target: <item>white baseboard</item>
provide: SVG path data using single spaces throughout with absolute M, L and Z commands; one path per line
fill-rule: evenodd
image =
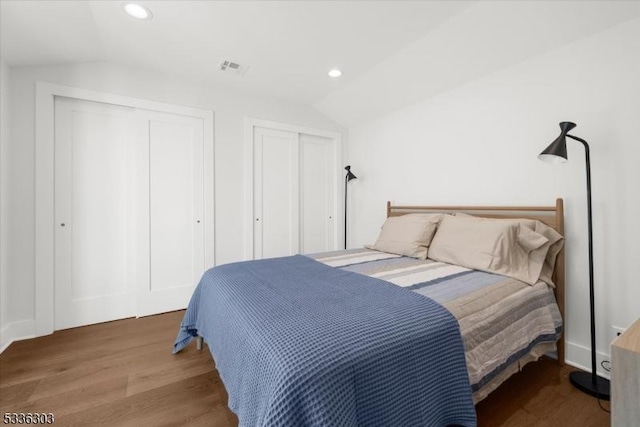
M 578 368 L 587 372 L 591 372 L 591 353 L 590 348 L 570 342 L 566 342 L 565 347 L 566 348 L 565 361 L 568 365 Z M 602 368 L 601 362 L 608 361 L 610 362 L 611 358 L 609 354 L 604 353 L 597 351 L 596 354 L 597 370 L 597 374 L 603 378 L 610 379 L 610 373 Z
M 35 321 L 31 319 L 32 320 L 27 320 L 12 322 L 8 324 L 0 330 L 0 353 L 4 352 L 5 349 L 9 347 L 9 345 L 15 341 L 32 338 L 35 338 Z

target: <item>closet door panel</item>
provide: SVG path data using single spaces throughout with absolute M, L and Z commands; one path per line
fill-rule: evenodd
M 331 139 L 313 135 L 300 134 L 300 184 L 301 188 L 300 209 L 300 247 L 301 253 L 313 253 L 334 250 L 334 226 L 335 222 L 333 177 L 334 165 L 334 145 Z
M 143 227 L 148 229 L 148 250 L 141 252 L 141 265 L 148 265 L 148 277 L 142 277 L 139 295 L 139 315 L 143 315 L 184 308 L 204 271 L 204 245 L 203 134 L 203 122 L 199 119 L 154 112 L 140 112 L 141 116 L 145 117 L 144 123 L 148 156 L 148 213 L 142 221 L 148 221 Z
M 298 160 L 299 152 L 297 133 L 261 128 L 256 128 L 254 139 L 254 257 L 258 259 L 285 256 L 296 254 L 299 250 L 299 164 Z
M 73 230 L 72 234 L 74 286 L 73 291 L 73 298 L 89 298 L 96 295 L 126 292 L 127 238 L 126 232 L 127 216 L 126 195 L 127 191 L 126 148 L 127 136 L 121 126 L 121 119 L 110 116 L 86 115 L 77 112 L 74 116 L 73 140 L 80 143 L 74 145 L 72 150 L 73 162 L 72 173 L 75 178 L 72 185 L 72 197 L 74 201 L 72 205 Z M 90 138 L 82 139 L 89 133 L 93 134 Z
M 177 286 L 193 285 L 194 275 L 202 271 L 202 263 L 196 261 L 196 254 L 202 254 L 202 249 L 201 217 L 202 207 L 202 172 L 201 163 L 195 159 L 201 158 L 202 146 L 195 141 L 193 126 L 156 121 L 150 121 L 150 204 L 151 290 L 159 290 Z
M 54 306 L 55 330 L 134 316 L 134 303 L 133 268 L 130 259 L 134 242 L 128 233 L 128 222 L 132 220 L 128 205 L 129 190 L 134 177 L 131 160 L 132 152 L 129 136 L 131 109 L 119 106 L 56 97 L 55 106 L 55 230 L 55 301 Z

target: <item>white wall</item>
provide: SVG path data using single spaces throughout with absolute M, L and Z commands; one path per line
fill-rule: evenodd
M 9 140 L 4 153 L 9 159 L 2 184 L 3 207 L 6 201 L 6 219 L 3 215 L 3 248 L 8 247 L 10 251 L 3 251 L 4 271 L 8 286 L 7 293 L 10 305 L 2 310 L 5 321 L 17 323 L 24 321 L 28 331 L 34 316 L 34 246 L 35 126 L 35 83 L 40 81 L 127 96 L 211 110 L 215 112 L 215 167 L 216 263 L 220 264 L 243 259 L 243 226 L 244 212 L 243 129 L 245 117 L 276 121 L 314 128 L 341 131 L 339 126 L 309 107 L 288 104 L 277 100 L 254 97 L 212 86 L 204 82 L 189 82 L 170 76 L 157 75 L 141 70 L 102 63 L 88 63 L 79 65 L 71 65 L 11 68 L 10 94 L 11 127 Z
M 4 175 L 6 170 L 5 161 L 5 145 L 7 144 L 9 132 L 9 90 L 10 74 L 9 67 L 0 59 L 0 189 L 2 189 L 0 196 L 0 351 L 4 342 L 3 337 L 9 332 L 4 328 L 7 323 L 8 300 L 7 293 L 7 283 L 5 279 L 5 264 L 6 250 L 5 241 L 3 237 L 5 228 L 4 224 L 6 207 L 4 185 L 7 182 Z
M 350 183 L 351 209 L 350 243 L 354 246 L 374 242 L 385 215 L 386 200 L 402 204 L 524 204 L 553 205 L 556 197 L 564 197 L 566 213 L 567 292 L 566 329 L 568 342 L 567 359 L 574 364 L 589 367 L 588 265 L 584 150 L 580 144 L 569 141 L 569 163 L 560 167 L 538 161 L 537 156 L 559 133 L 558 122 L 571 120 L 579 125 L 572 133 L 587 140 L 591 145 L 592 170 L 598 350 L 606 357 L 612 337 L 611 325 L 627 327 L 640 315 L 640 290 L 636 265 L 640 257 L 637 243 L 640 239 L 640 199 L 637 186 L 640 181 L 640 142 L 640 20 L 636 19 L 606 31 L 531 59 L 454 90 L 377 119 L 349 127 L 348 160 L 359 179 Z

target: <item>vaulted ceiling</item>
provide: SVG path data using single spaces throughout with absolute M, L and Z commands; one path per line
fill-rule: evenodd
M 632 1 L 167 1 L 139 1 L 153 12 L 153 20 L 137 21 L 123 13 L 123 1 L 0 0 L 0 57 L 12 67 L 101 61 L 132 66 L 206 84 L 227 86 L 242 91 L 312 106 L 341 123 L 348 124 L 376 116 L 456 87 L 544 52 L 575 41 L 640 16 L 640 2 Z M 243 76 L 220 72 L 219 65 L 222 60 L 230 60 L 249 67 Z M 337 79 L 326 76 L 330 68 L 340 68 L 344 75 Z

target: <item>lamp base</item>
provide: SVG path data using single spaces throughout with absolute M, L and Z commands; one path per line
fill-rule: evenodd
M 571 384 L 583 392 L 603 400 L 610 401 L 610 383 L 607 379 L 597 376 L 595 378 L 595 385 L 591 373 L 579 371 L 575 371 L 570 373 L 569 377 Z

